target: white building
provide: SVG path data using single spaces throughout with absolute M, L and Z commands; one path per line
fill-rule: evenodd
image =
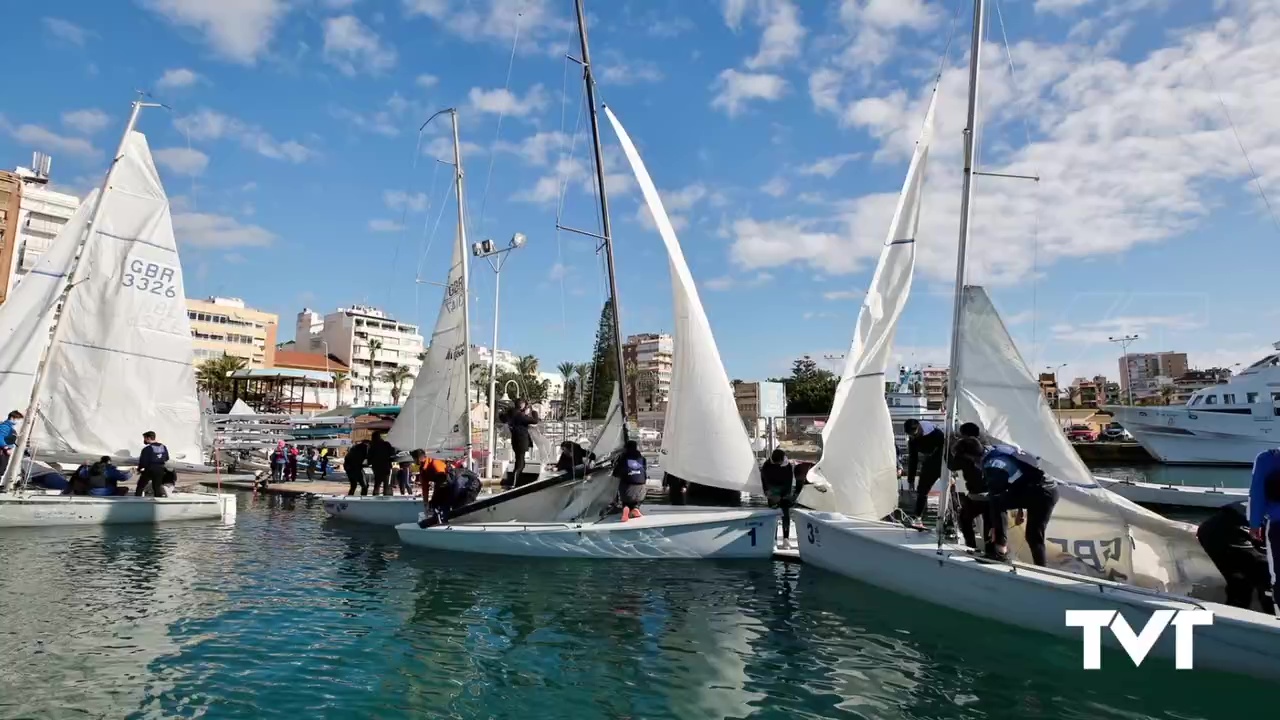
M 499 349 L 497 353 L 497 370 L 499 374 L 503 372 L 516 372 L 520 356 L 512 352 Z M 489 348 L 483 346 L 473 345 L 471 352 L 472 363 L 488 368 L 492 360 L 492 354 Z
M 624 347 L 624 360 L 629 364 L 634 364 L 638 373 L 638 378 L 632 387 L 628 388 L 628 400 L 632 408 L 654 411 L 664 409 L 669 396 L 674 362 L 674 346 L 673 337 L 669 334 L 644 333 L 627 337 Z M 639 377 L 649 375 L 653 379 L 641 381 Z
M 14 240 L 16 250 L 10 259 L 9 267 L 0 269 L 5 272 L 6 296 L 37 263 L 67 221 L 74 215 L 80 204 L 80 198 L 48 188 L 50 160 L 47 155 L 36 153 L 33 158 L 33 169 L 18 166 L 14 172 L 22 180 L 22 188 L 16 234 Z
M 352 367 L 348 382 L 352 392 L 346 396 L 354 406 L 373 406 L 397 404 L 393 391 L 394 385 L 384 376 L 396 367 L 407 367 L 410 376 L 399 385 L 399 404 L 404 402 L 421 367 L 424 350 L 423 339 L 415 325 L 398 322 L 379 309 L 370 306 L 356 305 L 349 308 L 341 308 L 320 318 L 319 314 L 305 307 L 297 316 L 295 347 L 302 352 L 330 354 Z M 369 343 L 374 339 L 381 344 L 371 360 Z M 373 390 L 370 399 L 370 378 L 372 374 Z

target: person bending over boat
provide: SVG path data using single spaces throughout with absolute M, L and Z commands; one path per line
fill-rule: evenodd
M 365 477 L 363 469 L 369 453 L 369 440 L 361 440 L 350 448 L 343 460 L 343 467 L 349 479 L 349 489 L 348 496 L 354 496 L 357 485 L 361 488 L 361 496 L 368 496 L 368 483 Z
M 1224 506 L 1200 525 L 1197 531 L 1197 540 L 1226 580 L 1227 605 L 1247 609 L 1251 608 L 1253 595 L 1257 595 L 1262 611 L 1271 614 L 1275 613 L 1272 584 L 1265 545 L 1251 537 L 1248 507 L 1244 501 Z
M 790 529 L 790 511 L 797 495 L 795 466 L 791 463 L 782 449 L 777 447 L 772 453 L 770 457 L 761 467 L 761 479 L 768 506 L 772 508 L 781 509 L 782 517 L 782 539 L 781 548 L 791 548 Z
M 960 435 L 953 448 L 948 464 L 948 469 L 953 472 L 960 472 L 964 483 L 964 492 L 957 492 L 959 512 L 958 516 L 959 530 L 967 546 L 977 550 L 976 520 L 987 516 L 988 503 L 983 495 L 986 491 L 983 469 L 983 460 L 986 450 L 980 439 L 980 429 L 975 423 L 963 423 L 959 429 Z
M 560 444 L 561 454 L 556 465 L 557 471 L 568 472 L 572 471 L 574 478 L 585 477 L 586 463 L 596 459 L 595 454 L 590 452 L 579 443 L 566 440 Z
M 647 470 L 647 462 L 640 450 L 636 441 L 628 440 L 621 456 L 616 460 L 612 475 L 619 479 L 619 497 L 623 508 L 621 521 L 626 522 L 632 517 L 643 517 L 640 508 L 646 494 Z
M 1026 510 L 1025 538 L 1036 566 L 1046 566 L 1045 533 L 1058 497 L 1055 481 L 1047 476 L 1039 467 L 1037 458 L 1012 445 L 997 444 L 988 449 L 983 458 L 983 478 L 987 491 L 989 531 L 992 541 L 984 552 L 988 558 L 1004 561 L 1008 558 L 1006 512 L 1015 509 Z
M 425 528 L 433 525 L 447 523 L 454 512 L 460 508 L 475 501 L 481 489 L 481 480 L 474 472 L 462 467 L 451 467 L 442 460 L 428 458 L 422 450 L 416 450 L 413 455 L 423 469 L 419 476 L 423 486 L 425 509 L 424 517 L 419 521 L 419 526 Z
M 904 429 L 908 437 L 907 447 L 908 453 L 906 480 L 909 487 L 914 487 L 916 491 L 914 513 L 917 518 L 923 518 L 927 509 L 928 495 L 932 487 L 942 475 L 943 459 L 946 439 L 944 431 L 930 422 L 909 418 L 904 423 Z M 919 470 L 918 484 L 912 485 L 917 476 L 917 468 Z
M 1249 496 L 1249 520 L 1251 537 L 1264 545 L 1268 559 L 1274 600 L 1280 600 L 1280 449 L 1272 449 L 1260 453 L 1255 459 Z M 1280 616 L 1280 606 L 1275 610 Z

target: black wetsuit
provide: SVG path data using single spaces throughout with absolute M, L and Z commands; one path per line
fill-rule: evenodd
M 512 442 L 512 448 L 515 458 L 513 467 L 512 486 L 520 485 L 525 466 L 525 457 L 532 444 L 529 426 L 538 423 L 538 417 L 529 407 L 522 410 L 513 408 L 506 416 L 504 420 L 508 427 Z
M 782 536 L 784 540 L 790 539 L 790 512 L 797 494 L 795 466 L 789 461 L 775 463 L 770 460 L 763 463 L 760 470 L 762 484 L 769 507 L 782 509 Z
M 907 442 L 908 456 L 906 479 L 910 486 L 915 479 L 919 468 L 918 483 L 915 484 L 916 495 L 914 513 L 916 517 L 923 517 L 928 505 L 928 493 L 942 474 L 945 439 L 945 432 L 940 428 L 933 425 L 932 429 L 918 437 L 911 437 Z M 923 429 L 931 427 L 922 423 Z
M 1249 523 L 1243 501 L 1225 506 L 1201 524 L 1197 531 L 1197 539 L 1226 581 L 1227 605 L 1249 609 L 1256 593 L 1263 612 L 1274 613 L 1274 600 L 1271 596 L 1271 581 L 1266 551 L 1254 543 L 1249 534 Z
M 361 489 L 361 496 L 368 496 L 368 484 L 363 472 L 363 467 L 369 455 L 369 443 L 358 443 L 353 445 L 343 459 L 344 470 L 348 476 L 350 485 L 348 495 L 354 495 L 358 485 Z
M 373 475 L 373 492 L 375 496 L 382 494 L 391 495 L 391 474 L 393 466 L 393 461 L 396 451 L 390 443 L 382 439 L 370 442 L 368 452 L 368 459 Z

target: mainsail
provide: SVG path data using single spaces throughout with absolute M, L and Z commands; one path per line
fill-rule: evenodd
M 137 457 L 144 431 L 155 431 L 175 460 L 202 465 L 201 418 L 193 366 L 193 351 L 181 269 L 168 202 L 144 135 L 131 131 L 102 200 L 102 208 L 82 251 L 55 339 L 49 351 L 37 417 L 33 418 L 32 452 L 57 458 L 86 459 L 100 456 Z
M 1221 585 L 1221 577 L 1199 545 L 1194 526 L 1164 518 L 1099 486 L 1057 425 L 1038 382 L 1021 357 L 991 301 L 981 287 L 966 286 L 963 298 L 958 399 L 958 420 L 975 422 L 994 440 L 1018 446 L 1040 458 L 1041 466 L 1059 482 L 1059 497 L 1048 530 L 1050 556 L 1073 556 L 1099 575 L 1107 575 L 1136 585 L 1185 594 L 1200 586 Z
M 430 451 L 461 448 L 466 445 L 470 428 L 465 428 L 469 397 L 465 364 L 467 356 L 464 328 L 464 295 L 463 266 L 465 260 L 460 243 L 454 242 L 452 258 L 437 320 L 423 364 L 406 401 L 387 439 L 395 447 L 406 450 L 419 449 Z
M 16 409 L 25 410 L 29 405 L 40 360 L 48 345 L 58 303 L 67 287 L 69 275 L 89 222 L 99 190 L 93 189 L 83 201 L 74 215 L 63 227 L 36 265 L 17 286 L 0 308 L 0 336 L 5 340 L 0 345 L 0 414 Z
M 612 111 L 606 107 L 605 112 L 619 139 L 668 253 L 673 290 L 673 308 L 675 316 L 674 363 L 670 395 L 664 421 L 662 466 L 668 472 L 688 481 L 728 490 L 761 492 L 758 466 L 707 318 L 675 233 L 656 189 L 632 141 Z
M 892 421 L 885 398 L 884 370 L 890 360 L 896 326 L 910 293 L 916 253 L 915 243 L 936 102 L 936 91 L 916 146 L 875 273 L 861 307 L 852 343 L 834 401 L 831 415 L 823 429 L 823 455 L 810 473 L 814 486 L 803 489 L 798 501 L 807 507 L 867 519 L 879 519 L 889 514 L 897 505 L 898 495 L 896 451 Z

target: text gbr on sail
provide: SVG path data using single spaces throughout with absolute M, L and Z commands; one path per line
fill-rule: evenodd
M 1065 627 L 1083 627 L 1083 669 L 1096 670 L 1101 668 L 1101 645 L 1103 628 L 1109 627 L 1116 640 L 1128 654 L 1135 666 L 1139 666 L 1169 626 L 1173 624 L 1175 635 L 1175 668 L 1180 669 L 1193 669 L 1194 645 L 1193 626 L 1213 624 L 1213 612 L 1206 610 L 1183 610 L 1161 609 L 1154 611 L 1140 633 L 1135 633 L 1124 616 L 1113 610 L 1067 610 L 1065 614 Z

